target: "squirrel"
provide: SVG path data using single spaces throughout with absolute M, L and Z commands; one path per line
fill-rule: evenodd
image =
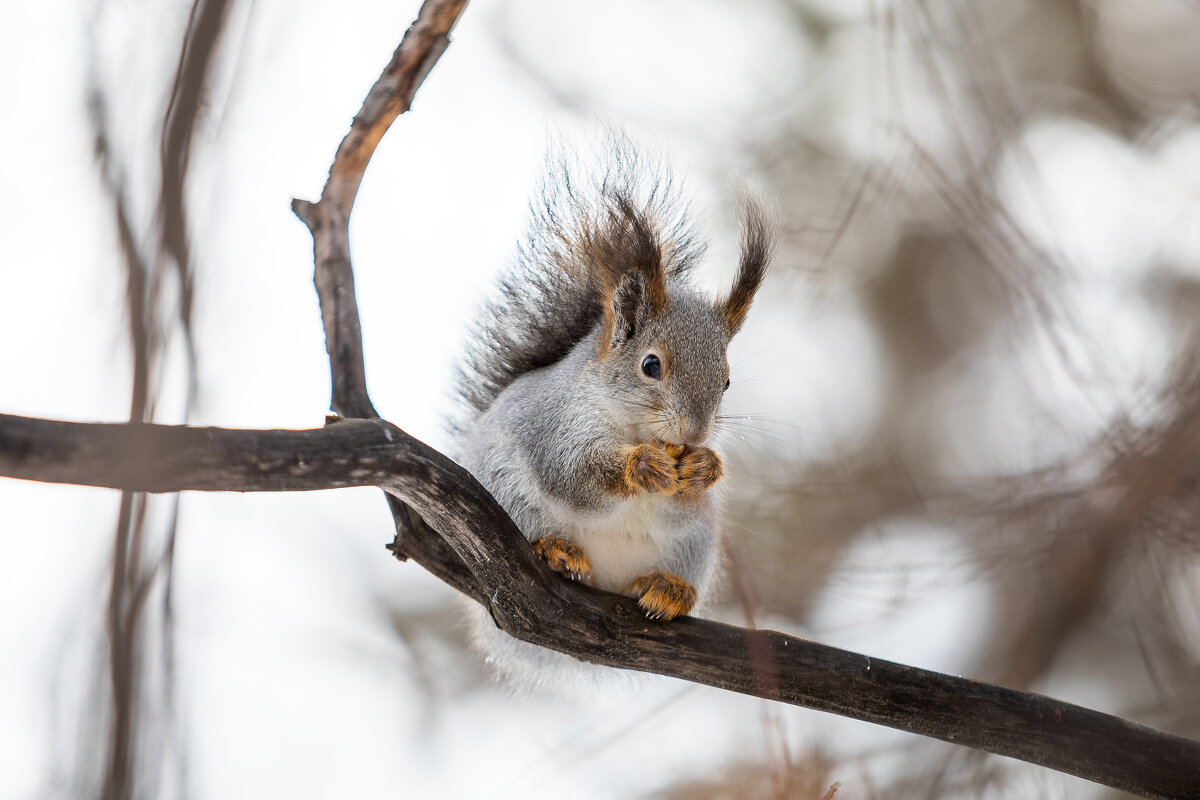
M 723 460 L 707 443 L 717 424 L 722 396 L 731 383 L 726 348 L 741 327 L 766 272 L 772 249 L 771 226 L 760 202 L 747 195 L 743 200 L 740 259 L 731 291 L 719 300 L 706 297 L 691 286 L 688 276 L 703 252 L 670 176 L 625 147 L 618 147 L 601 177 L 581 181 L 562 158 L 549 169 L 515 262 L 473 325 L 455 383 L 465 410 L 452 424 L 460 461 L 491 493 L 529 539 L 535 552 L 552 568 L 568 578 L 634 597 L 650 619 L 667 620 L 690 613 L 710 595 L 718 561 L 720 512 L 711 489 L 726 475 Z M 496 628 L 484 611 L 478 631 L 485 651 L 497 652 Z

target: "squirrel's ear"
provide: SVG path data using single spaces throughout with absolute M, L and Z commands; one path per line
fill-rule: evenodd
M 613 347 L 618 347 L 631 339 L 658 315 L 666 303 L 666 286 L 654 284 L 653 277 L 648 279 L 643 270 L 631 268 L 617 274 L 614 282 L 604 288 L 603 322 L 600 344 L 600 356 L 604 357 Z
M 742 199 L 742 238 L 738 271 L 730 294 L 718 309 L 728 336 L 732 338 L 743 324 L 754 297 L 764 278 L 773 251 L 773 239 L 772 224 L 760 201 L 752 195 L 744 195 Z
M 601 346 L 607 349 L 617 346 L 632 338 L 648 320 L 646 305 L 646 287 L 644 279 L 640 272 L 629 271 L 621 275 L 609 296 L 605 311 L 604 338 Z
M 602 357 L 610 349 L 629 340 L 664 309 L 668 298 L 662 255 L 662 247 L 657 233 L 643 212 L 638 211 L 624 198 L 616 198 L 608 227 L 592 254 L 602 278 L 604 309 L 602 338 L 600 344 Z

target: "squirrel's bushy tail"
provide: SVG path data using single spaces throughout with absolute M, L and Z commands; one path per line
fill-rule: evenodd
M 668 169 L 635 151 L 625 140 L 611 141 L 599 170 L 584 169 L 572 155 L 560 151 L 550 155 L 539 193 L 531 205 L 532 220 L 514 261 L 477 314 L 454 383 L 462 402 L 450 425 L 459 433 L 485 412 L 505 388 L 522 375 L 558 362 L 596 326 L 602 315 L 601 276 L 594 261 L 600 252 L 607 263 L 625 256 L 632 262 L 651 247 L 657 250 L 669 281 L 680 282 L 704 251 L 686 220 L 686 210 Z

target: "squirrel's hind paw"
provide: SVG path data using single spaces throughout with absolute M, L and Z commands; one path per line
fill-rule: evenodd
M 696 589 L 682 578 L 660 570 L 654 570 L 636 579 L 631 585 L 629 590 L 638 600 L 639 605 L 651 619 L 669 620 L 688 613 L 695 605 L 697 597 Z
M 576 581 L 586 581 L 591 575 L 590 562 L 581 546 L 554 536 L 547 536 L 532 541 L 531 545 L 536 553 L 554 570 Z

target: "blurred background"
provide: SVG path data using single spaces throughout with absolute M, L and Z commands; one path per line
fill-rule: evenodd
M 720 433 L 729 464 L 726 578 L 719 619 L 768 626 L 874 656 L 1051 695 L 1194 738 L 1200 737 L 1200 363 L 1196 340 L 1200 282 L 1200 6 L 1190 0 L 496 0 L 469 5 L 445 56 L 374 155 L 351 224 L 369 387 L 382 416 L 442 448 L 451 374 L 473 306 L 513 252 L 547 147 L 616 127 L 675 165 L 712 240 L 703 280 L 724 286 L 737 258 L 733 189 L 754 184 L 776 204 L 783 234 L 774 272 L 734 347 L 726 411 L 741 417 Z M 456 595 L 415 566 L 390 559 L 391 520 L 379 491 L 134 498 L 103 490 L 0 480 L 0 798 L 353 797 L 821 798 L 835 780 L 843 798 L 1109 798 L 1120 794 L 1046 770 L 831 716 L 657 678 L 579 698 L 516 694 L 494 682 L 468 648 Z M 8 156 L 0 194 L 0 412 L 53 418 L 260 427 L 317 427 L 329 407 L 328 365 L 312 277 L 311 239 L 287 204 L 318 195 L 336 146 L 420 4 L 405 2 L 60 0 L 12 5 L 0 30 L 0 139 Z

